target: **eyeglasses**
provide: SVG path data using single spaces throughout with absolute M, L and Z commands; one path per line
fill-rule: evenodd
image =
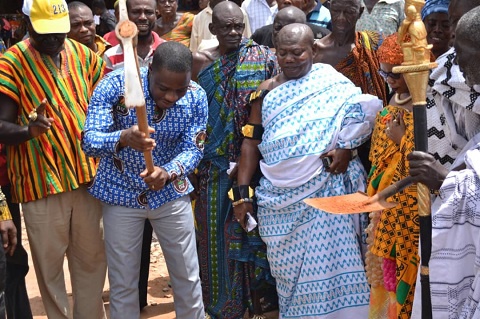
M 400 73 L 386 72 L 380 69 L 379 71 L 378 69 L 379 74 L 386 80 L 389 77 L 395 80 L 397 80 L 401 78 L 401 74 Z

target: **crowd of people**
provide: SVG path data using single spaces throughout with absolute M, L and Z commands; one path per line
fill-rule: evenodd
M 121 4 L 115 1 L 113 14 L 102 0 L 93 0 L 90 6 L 81 1 L 51 0 L 23 0 L 23 11 L 27 33 L 23 40 L 7 48 L 0 36 L 0 239 L 0 318 L 32 319 L 25 277 L 29 270 L 28 255 L 22 244 L 21 212 L 24 219 L 38 285 L 47 316 L 54 319 L 106 318 L 102 295 L 108 268 L 110 319 L 138 318 L 147 301 L 151 241 L 154 234 L 162 248 L 174 293 L 175 314 L 178 319 L 263 319 L 268 312 L 278 310 L 279 318 L 421 318 L 420 263 L 420 229 L 416 183 L 393 195 L 395 208 L 352 215 L 333 215 L 306 205 L 303 199 L 343 195 L 362 191 L 372 196 L 407 176 L 431 189 L 432 211 L 432 247 L 429 267 L 432 318 L 480 318 L 479 278 L 480 160 L 480 0 L 260 0 L 200 2 L 201 12 L 178 12 L 177 0 L 126 0 L 128 19 L 136 25 L 135 60 L 128 60 L 127 50 L 115 31 Z M 393 70 L 411 57 L 402 42 L 427 43 L 437 67 L 431 71 L 426 94 L 428 153 L 415 150 L 412 89 L 402 75 Z M 124 69 L 130 67 L 137 70 L 142 92 L 133 92 L 137 106 L 131 109 L 132 91 Z M 65 256 L 71 277 L 73 308 L 68 301 L 63 270 Z M 140 129 L 137 114 L 145 114 L 149 130 Z M 405 29 L 419 32 L 405 37 Z M 149 167 L 144 155 L 152 157 Z

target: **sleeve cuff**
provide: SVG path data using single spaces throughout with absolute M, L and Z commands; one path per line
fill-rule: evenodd
M 184 175 L 184 169 L 182 165 L 178 162 L 170 162 L 162 166 L 162 167 L 169 175 L 169 180 L 172 181 Z
M 119 141 L 120 142 L 121 131 L 115 131 L 117 132 L 110 133 L 108 137 L 105 141 L 106 147 L 109 150 L 113 153 L 117 154 L 124 148 L 120 147 Z
M 0 204 L 0 221 L 2 221 L 11 220 L 12 218 L 11 214 L 7 205 L 5 204 Z

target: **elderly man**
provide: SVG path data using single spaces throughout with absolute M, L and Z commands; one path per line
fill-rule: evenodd
M 25 0 L 22 11 L 28 18 L 29 39 L 20 42 L 11 48 L 0 59 L 0 143 L 7 144 L 7 156 L 8 174 L 11 182 L 13 201 L 21 203 L 39 288 L 48 318 L 104 318 L 104 309 L 101 297 L 106 273 L 100 202 L 88 194 L 87 185 L 93 181 L 96 171 L 96 160 L 85 155 L 80 146 L 87 105 L 94 87 L 103 75 L 104 63 L 100 58 L 85 46 L 65 38 L 70 29 L 67 3 L 61 0 Z M 65 254 L 69 262 L 74 304 L 72 313 L 66 292 L 63 268 Z
M 385 106 L 387 102 L 387 86 L 385 81 L 379 73 L 380 67 L 376 51 L 382 40 L 381 35 L 373 31 L 367 31 L 355 32 L 356 23 L 364 9 L 361 5 L 361 0 L 331 0 L 330 8 L 332 16 L 332 33 L 317 41 L 316 40 L 317 54 L 314 60 L 315 63 L 324 63 L 329 64 L 346 77 L 362 90 L 362 93 L 376 96 L 383 101 Z M 368 216 L 365 214 L 356 216 L 359 220 L 357 229 L 362 247 L 362 253 L 366 252 L 366 238 L 363 230 L 368 226 Z M 369 159 L 370 145 L 370 140 L 368 140 L 358 148 L 358 154 L 366 171 L 369 172 L 371 167 Z
M 217 46 L 218 42 L 215 37 L 211 32 L 208 25 L 212 22 L 212 16 L 214 7 L 219 3 L 226 0 L 211 0 L 206 8 L 199 12 L 195 17 L 193 23 L 191 36 L 190 41 L 190 49 L 192 52 L 199 51 Z M 252 33 L 250 27 L 249 18 L 246 12 L 242 10 L 243 16 L 244 16 L 243 21 L 245 25 L 243 33 L 244 37 L 250 37 Z
M 349 193 L 365 189 L 365 172 L 358 158 L 351 159 L 351 150 L 365 141 L 371 135 L 375 115 L 383 103 L 373 96 L 366 96 L 345 77 L 328 65 L 316 64 L 312 66 L 315 50 L 313 34 L 307 25 L 289 24 L 280 31 L 275 43 L 277 57 L 282 73 L 262 83 L 254 96 L 250 118 L 244 130 L 245 138 L 242 145 L 236 186 L 232 192 L 240 194 L 240 198 L 234 198 L 233 204 L 236 219 L 245 227 L 247 212 L 253 212 L 251 196 L 242 189 L 249 186 L 260 159 L 260 168 L 264 176 L 255 192 L 258 202 L 258 221 L 260 234 L 267 247 L 270 266 L 277 283 L 281 318 L 364 318 L 368 317 L 369 291 L 352 217 L 348 215 L 331 215 L 306 205 L 302 200 L 308 197 L 325 197 Z M 321 158 L 328 155 L 333 159 L 329 168 L 324 165 Z
M 257 30 L 251 37 L 256 43 L 267 46 L 270 48 L 274 48 L 273 39 L 278 32 L 286 25 L 293 23 L 300 23 L 307 24 L 312 30 L 316 39 L 321 39 L 331 32 L 327 29 L 313 24 L 307 23 L 305 13 L 297 7 L 293 6 L 287 6 L 279 11 L 274 20 L 274 23 L 263 27 Z
M 375 52 L 381 42 L 380 35 L 372 31 L 356 32 L 355 27 L 356 23 L 364 9 L 361 5 L 360 0 L 332 0 L 330 6 L 332 14 L 332 33 L 316 42 L 317 48 L 317 55 L 314 61 L 329 64 L 353 82 L 356 86 L 360 87 L 363 93 L 375 95 L 381 99 L 386 103 L 386 86 L 385 82 L 378 72 L 379 68 L 379 63 Z
M 89 192 L 103 202 L 103 209 L 106 251 L 109 271 L 110 293 L 110 315 L 112 319 L 140 319 L 138 284 L 141 255 L 142 237 L 145 221 L 149 219 L 160 242 L 167 263 L 172 285 L 175 292 L 175 312 L 178 319 L 204 318 L 192 209 L 188 194 L 193 188 L 186 176 L 193 171 L 202 157 L 207 111 L 206 95 L 203 89 L 191 80 L 192 55 L 188 48 L 177 42 L 168 42 L 156 49 L 150 68 L 141 68 L 140 76 L 146 101 L 146 111 L 152 137 L 147 137 L 137 128 L 135 111 L 126 108 L 124 102 L 124 77 L 123 70 L 114 71 L 100 83 L 94 92 L 88 110 L 84 134 L 83 147 L 89 155 L 101 158 L 95 181 Z M 144 151 L 151 151 L 155 167 L 153 172 L 146 171 L 143 155 Z
M 243 15 L 239 7 L 231 1 L 223 1 L 215 6 L 210 29 L 217 38 L 220 45 L 212 49 L 194 54 L 194 61 L 196 65 L 196 71 L 201 70 L 198 76 L 198 82 L 207 92 L 209 107 L 207 130 L 208 139 L 205 144 L 205 156 L 198 167 L 199 195 L 195 207 L 199 241 L 199 253 L 204 301 L 208 314 L 214 318 L 242 318 L 247 306 L 252 304 L 250 289 L 254 287 L 255 274 L 265 273 L 268 263 L 265 258 L 261 259 L 262 254 L 254 255 L 263 244 L 256 233 L 245 234 L 238 223 L 232 219 L 232 208 L 227 194 L 232 185 L 232 181 L 226 171 L 229 167 L 229 163 L 234 163 L 238 160 L 242 138 L 241 129 L 248 119 L 248 95 L 255 91 L 259 84 L 277 73 L 276 58 L 270 50 L 247 39 L 241 39 L 244 30 Z
M 106 50 L 112 46 L 100 36 L 96 34 L 96 28 L 92 10 L 85 4 L 79 1 L 75 1 L 68 4 L 69 15 L 70 19 L 70 31 L 66 36 L 87 46 L 101 57 L 102 57 Z
M 417 181 L 425 184 L 431 188 L 440 192 L 432 207 L 432 252 L 430 262 L 430 284 L 432 295 L 432 306 L 433 318 L 448 318 L 471 319 L 480 317 L 479 297 L 480 293 L 480 274 L 479 270 L 480 246 L 480 239 L 478 230 L 480 217 L 480 137 L 478 133 L 480 126 L 477 126 L 477 134 L 473 136 L 457 157 L 450 172 L 438 163 L 432 155 L 420 152 L 414 152 L 409 155 L 410 165 L 410 173 Z M 478 63 L 480 56 L 480 7 L 476 7 L 464 15 L 459 21 L 455 33 L 455 46 L 458 64 L 464 74 L 467 84 L 474 87 L 475 91 L 480 93 L 480 69 Z

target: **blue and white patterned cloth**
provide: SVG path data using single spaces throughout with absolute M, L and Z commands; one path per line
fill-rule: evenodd
M 422 8 L 421 15 L 422 20 L 425 20 L 426 17 L 433 13 L 443 13 L 448 14 L 448 9 L 450 1 L 451 0 L 426 0 L 424 7 Z
M 311 12 L 307 14 L 307 22 L 310 23 L 326 28 L 330 30 L 332 29 L 331 26 L 331 15 L 329 10 L 324 6 L 322 4 L 320 0 L 317 0 L 317 3 L 315 7 Z
M 267 246 L 272 275 L 276 278 L 280 307 L 280 318 L 368 318 L 369 288 L 366 278 L 352 215 L 332 215 L 306 205 L 302 200 L 309 197 L 322 197 L 346 194 L 366 189 L 366 173 L 358 158 L 351 160 L 346 173 L 333 175 L 325 171 L 319 156 L 335 148 L 353 149 L 362 144 L 371 134 L 375 114 L 381 109 L 382 103 L 375 97 L 365 95 L 346 78 L 327 64 L 314 64 L 309 74 L 302 78 L 284 83 L 267 94 L 263 102 L 262 113 L 262 122 L 265 131 L 259 148 L 262 155 L 261 168 L 265 177 L 257 188 L 259 232 Z
M 124 106 L 124 78 L 123 69 L 113 71 L 104 78 L 95 89 L 89 104 L 83 139 L 83 149 L 87 155 L 101 158 L 94 183 L 89 189 L 90 193 L 107 204 L 138 208 L 156 209 L 166 203 L 189 193 L 194 189 L 186 176 L 195 169 L 202 157 L 208 111 L 208 106 L 205 92 L 199 85 L 192 81 L 186 95 L 167 110 L 158 109 L 149 93 L 148 68 L 141 68 L 141 77 L 145 98 L 148 124 L 156 130 L 151 136 L 156 142 L 156 146 L 152 153 L 154 165 L 162 167 L 170 174 L 172 181 L 159 191 L 151 191 L 139 175 L 145 168 L 144 154 L 129 147 L 122 148 L 117 154 L 116 150 L 121 131 L 137 124 L 135 109 L 129 110 Z

